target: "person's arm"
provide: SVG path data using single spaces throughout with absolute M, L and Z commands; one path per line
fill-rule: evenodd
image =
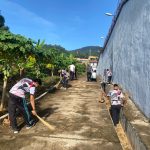
M 120 95 L 122 106 L 123 106 L 127 103 L 126 98 L 123 94 L 122 91 Z
M 111 91 L 109 91 L 107 95 L 107 104 L 110 105 L 111 105 Z
M 35 102 L 35 100 L 34 95 L 30 95 L 30 101 L 32 108 L 32 114 L 35 115 L 36 115 Z
M 30 101 L 32 109 L 32 114 L 35 115 L 36 115 L 35 102 L 34 93 L 35 95 L 35 87 L 31 87 L 30 90 Z

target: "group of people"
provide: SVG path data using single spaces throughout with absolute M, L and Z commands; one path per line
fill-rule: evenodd
M 39 79 L 34 79 L 32 80 L 27 78 L 23 78 L 12 87 L 9 92 L 10 98 L 8 104 L 8 111 L 9 115 L 10 125 L 12 128 L 14 133 L 18 133 L 20 129 L 18 128 L 17 121 L 16 116 L 17 118 L 17 108 L 24 118 L 26 125 L 26 129 L 28 129 L 35 125 L 35 121 L 33 115 L 37 116 L 35 105 L 35 92 L 37 87 L 42 84 L 41 80 Z M 114 89 L 110 91 L 107 95 L 109 98 L 110 96 L 111 110 L 111 114 L 114 125 L 115 126 L 119 123 L 119 119 L 120 111 L 122 107 L 124 104 L 124 96 L 119 88 L 120 87 L 116 84 L 114 84 Z M 67 89 L 68 84 L 68 80 L 74 80 L 75 78 L 75 65 L 73 64 L 71 64 L 68 69 L 62 69 L 60 73 L 63 88 Z M 30 97 L 31 109 L 31 113 L 29 110 L 27 104 L 26 98 L 25 98 L 27 93 L 29 93 Z M 87 69 L 87 78 L 88 82 L 90 79 L 92 66 L 88 66 Z M 110 70 L 108 68 L 106 73 L 108 78 L 109 83 L 111 82 L 111 78 L 112 74 Z
M 8 109 L 10 125 L 14 133 L 18 133 L 20 129 L 18 126 L 17 121 L 17 117 L 18 111 L 23 117 L 26 125 L 26 129 L 28 129 L 35 125 L 36 122 L 33 116 L 36 116 L 37 114 L 36 108 L 35 105 L 35 94 L 36 88 L 42 84 L 42 83 L 41 79 L 34 79 L 24 78 L 19 81 L 10 89 L 9 94 Z M 62 69 L 60 73 L 61 81 L 63 88 L 67 89 L 68 84 L 68 80 L 74 80 L 76 77 L 75 69 L 75 65 L 73 64 L 71 64 L 68 69 Z M 27 106 L 26 95 L 29 94 L 31 107 L 31 111 L 29 111 L 28 104 Z
M 117 125 L 119 122 L 120 112 L 122 107 L 124 106 L 125 102 L 125 98 L 121 90 L 120 89 L 118 84 L 113 84 L 113 90 L 110 90 L 107 95 L 108 98 L 109 96 L 109 101 L 111 106 L 110 108 L 110 112 L 114 126 L 118 126 Z M 106 92 L 105 89 L 107 84 L 111 84 L 112 82 L 112 73 L 110 69 L 104 69 L 103 79 L 104 83 L 103 81 L 102 86 L 104 90 L 104 92 Z

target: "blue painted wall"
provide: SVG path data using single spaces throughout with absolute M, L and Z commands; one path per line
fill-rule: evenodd
M 150 0 L 129 0 L 123 7 L 115 25 L 115 26 L 103 53 L 101 54 L 100 59 L 98 65 L 98 72 L 97 70 L 98 75 L 103 75 L 104 69 L 107 68 L 111 68 L 113 73 L 113 82 L 119 83 L 125 90 L 129 91 L 134 102 L 147 117 L 150 118 Z

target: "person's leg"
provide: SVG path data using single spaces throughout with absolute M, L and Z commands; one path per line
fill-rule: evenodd
M 91 82 L 91 78 L 92 74 L 90 71 L 89 75 L 89 79 Z
M 72 80 L 72 75 L 70 70 L 70 80 Z
M 108 76 L 108 78 L 107 82 L 110 83 L 110 76 Z
M 77 71 L 75 71 L 75 78 L 77 81 Z
M 10 122 L 10 126 L 11 126 L 13 130 L 18 130 L 16 118 L 16 98 L 11 94 L 10 93 L 10 98 L 8 102 L 8 110 Z
M 71 71 L 69 72 L 70 76 L 69 77 L 71 81 Z
M 74 72 L 72 72 L 72 81 L 74 78 Z
M 72 71 L 70 71 L 70 78 L 72 81 L 73 78 Z
M 112 77 L 113 76 L 108 77 L 110 78 L 109 81 L 109 85 L 111 83 Z
M 67 82 L 65 82 L 66 84 L 66 88 L 68 88 L 68 80 L 67 77 L 65 81 Z
M 24 119 L 25 122 L 27 126 L 31 126 L 33 123 L 34 122 L 32 118 L 31 120 L 31 116 L 28 109 L 26 101 L 24 98 L 20 98 L 17 103 L 17 108 L 21 111 L 19 112 L 23 115 Z
M 106 83 L 104 81 L 104 92 L 106 92 Z
M 62 86 L 65 87 L 65 78 L 63 76 L 62 82 Z
M 66 78 L 64 78 L 64 83 L 63 87 L 66 88 L 67 86 Z
M 112 119 L 115 127 L 117 124 L 117 110 L 115 105 L 112 105 L 111 107 L 112 115 Z
M 116 108 L 116 114 L 117 112 L 116 119 L 116 124 L 120 123 L 119 122 L 120 116 L 121 105 L 117 105 Z
M 88 73 L 87 71 L 87 81 L 89 81 L 90 75 L 89 71 Z
M 75 78 L 75 74 L 76 73 L 72 72 L 72 80 L 76 79 Z
M 89 71 L 88 76 L 89 81 L 91 81 L 91 71 L 90 73 Z

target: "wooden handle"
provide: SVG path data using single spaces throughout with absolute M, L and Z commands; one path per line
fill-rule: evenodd
M 53 130 L 51 131 L 55 130 L 55 127 L 51 125 L 39 116 L 37 115 L 35 116 L 46 126 L 51 130 Z

